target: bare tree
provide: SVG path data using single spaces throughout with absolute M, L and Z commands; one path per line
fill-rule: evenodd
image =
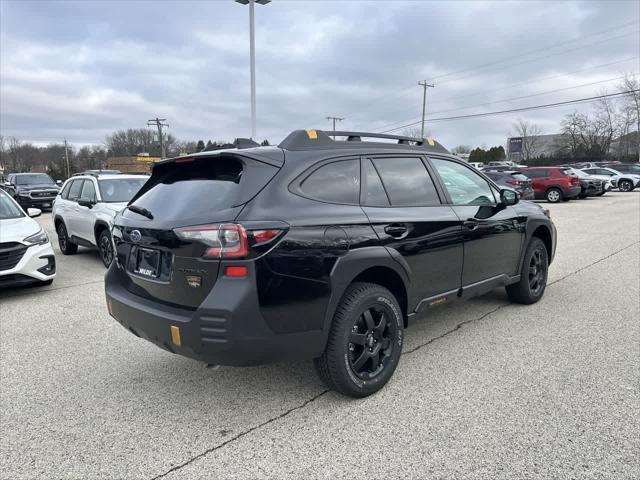
M 636 135 L 636 144 L 639 163 L 640 161 L 640 80 L 636 75 L 626 74 L 619 87 L 619 91 L 626 91 L 631 92 L 624 96 L 625 100 L 625 106 L 623 107 L 624 111 L 632 117 L 635 116 L 635 120 L 637 128 Z
M 523 119 L 519 119 L 513 126 L 518 136 L 522 137 L 522 157 L 525 162 L 536 157 L 539 156 L 542 143 L 540 136 L 542 132 L 539 126 Z
M 458 145 L 452 149 L 452 153 L 457 154 L 469 154 L 471 151 L 471 147 L 467 145 Z
M 420 138 L 421 136 L 421 129 L 417 127 L 412 127 L 414 128 L 407 128 L 403 130 L 401 135 L 414 138 Z M 425 132 L 425 138 L 426 138 L 430 137 L 430 133 L 427 129 Z

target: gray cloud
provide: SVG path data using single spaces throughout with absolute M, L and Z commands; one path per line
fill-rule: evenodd
M 269 6 L 256 6 L 257 32 L 258 137 L 278 141 L 294 128 L 327 127 L 326 115 L 339 114 L 347 117 L 340 127 L 368 129 L 392 128 L 418 119 L 421 109 L 420 79 L 432 78 L 437 87 L 428 91 L 428 111 L 434 116 L 475 113 L 590 96 L 604 88 L 612 90 L 622 72 L 638 72 L 638 29 L 639 5 L 636 1 L 572 2 L 313 2 L 274 0 Z M 229 139 L 249 133 L 248 9 L 229 0 L 213 2 L 0 2 L 0 133 L 32 141 L 49 142 L 65 137 L 77 143 L 99 143 L 114 129 L 145 126 L 147 119 L 157 115 L 168 118 L 171 133 L 183 139 Z M 538 123 L 549 133 L 556 130 L 561 116 L 573 108 L 564 108 L 428 125 L 431 134 L 447 145 L 502 144 L 514 120 L 522 116 Z M 526 99 L 499 101 L 526 95 L 536 95 Z M 594 82 L 603 82 L 574 89 L 566 88 Z M 557 89 L 567 89 L 544 95 L 536 94 Z M 463 71 L 488 64 L 485 68 Z

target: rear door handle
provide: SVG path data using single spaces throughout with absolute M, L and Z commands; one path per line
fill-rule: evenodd
M 384 231 L 389 235 L 398 238 L 396 237 L 401 237 L 406 234 L 408 230 L 406 226 L 401 224 L 391 224 L 384 227 Z

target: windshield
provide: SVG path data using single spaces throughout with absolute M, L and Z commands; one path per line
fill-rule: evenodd
M 576 175 L 580 177 L 588 177 L 590 176 L 586 173 L 578 169 L 572 169 L 572 172 Z
M 0 190 L 0 220 L 20 218 L 24 216 L 23 212 L 21 210 L 9 196 L 2 190 Z
M 145 176 L 142 176 L 138 178 L 124 178 L 104 179 L 98 181 L 101 197 L 103 202 L 112 203 L 116 203 L 129 202 L 145 183 L 149 177 Z
M 27 175 L 16 175 L 16 185 L 27 185 L 46 184 L 50 184 L 55 185 L 55 183 L 49 175 L 45 174 L 31 174 Z

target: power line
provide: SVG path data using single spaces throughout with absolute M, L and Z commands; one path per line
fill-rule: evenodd
M 477 96 L 490 93 L 499 92 L 516 87 L 551 79 L 563 77 L 577 73 L 596 69 L 622 63 L 628 62 L 632 60 L 639 61 L 639 57 L 630 57 L 624 59 L 588 67 L 583 68 L 569 72 L 543 77 L 533 79 L 526 82 L 522 82 L 506 85 L 499 88 L 472 94 L 461 96 L 454 96 L 441 98 L 431 103 L 434 104 L 440 104 L 452 99 L 458 100 L 471 97 L 479 97 Z
M 574 70 L 567 72 L 544 77 L 536 78 L 525 82 L 521 82 L 513 84 L 508 84 L 496 89 L 481 91 L 481 92 L 460 96 L 455 96 L 440 98 L 432 102 L 431 105 L 441 104 L 453 99 L 458 100 L 474 97 L 474 98 L 491 93 L 504 91 L 513 88 L 552 79 L 559 78 L 581 72 L 588 71 L 600 68 L 631 61 L 631 60 L 638 61 L 638 57 L 630 57 L 624 59 Z M 382 128 L 387 128 L 397 124 L 406 122 L 410 120 L 404 119 L 404 120 L 393 122 Z M 360 129 L 356 127 L 355 130 Z M 382 102 L 383 104 L 388 102 Z
M 478 107 L 507 102 L 544 95 L 575 89 L 598 84 L 605 83 L 624 78 L 624 76 L 620 76 L 614 78 L 567 87 L 526 95 L 499 100 L 478 104 L 470 105 L 449 109 L 433 112 L 435 114 L 457 111 Z M 411 120 L 421 118 L 419 117 L 412 117 L 412 118 L 394 122 L 378 129 L 385 129 L 393 126 L 399 123 L 403 123 Z
M 544 51 L 564 45 L 607 33 L 609 33 L 613 30 L 619 29 L 640 23 L 637 19 L 634 21 L 612 26 L 606 29 L 586 35 L 554 44 L 541 48 L 518 54 L 517 56 L 512 56 L 477 66 L 433 77 L 429 80 L 453 76 L 462 73 L 483 68 L 516 58 L 520 58 L 540 51 Z M 635 31 L 625 34 L 601 39 L 588 45 L 581 45 L 576 48 L 554 53 L 550 55 L 545 55 L 543 58 L 569 52 L 612 40 L 632 35 L 636 33 Z M 402 95 L 414 87 L 408 86 L 401 89 L 397 93 L 390 95 L 388 94 L 380 95 L 369 100 L 369 104 L 377 106 L 376 100 L 383 99 L 383 103 Z M 534 58 L 511 65 L 519 65 L 533 61 L 539 60 L 541 58 Z M 352 111 L 341 115 L 349 116 L 360 112 Z
M 587 48 L 592 47 L 601 43 L 626 37 L 638 34 L 636 31 L 624 34 L 611 37 L 587 44 L 580 45 L 567 50 L 546 54 L 536 57 L 523 60 L 523 61 L 510 64 L 509 67 L 521 65 L 552 57 Z M 471 73 L 466 75 L 452 77 L 458 80 L 473 77 L 477 74 Z M 485 68 L 492 65 L 487 65 Z
M 602 34 L 611 32 L 612 30 L 626 27 L 640 23 L 638 20 L 632 22 L 628 22 L 620 25 L 614 26 L 604 30 L 581 37 L 554 44 L 520 53 L 503 59 L 460 70 L 433 77 L 430 79 L 433 80 L 443 78 L 484 68 L 506 62 L 512 59 L 519 58 L 535 53 L 542 52 L 547 52 L 550 48 L 554 48 L 558 46 L 564 45 L 578 41 L 588 37 L 597 36 Z M 612 38 L 601 40 L 604 41 L 617 38 L 619 37 L 612 37 Z
M 640 90 L 630 90 L 627 91 L 584 98 L 561 102 L 557 102 L 548 104 L 538 105 L 513 109 L 475 114 L 447 117 L 443 117 L 426 120 L 428 122 L 443 121 L 474 118 L 510 113 L 542 109 L 574 104 L 586 103 L 605 98 L 616 97 L 633 93 L 640 92 Z M 378 133 L 387 133 L 417 125 L 421 122 L 418 121 Z

